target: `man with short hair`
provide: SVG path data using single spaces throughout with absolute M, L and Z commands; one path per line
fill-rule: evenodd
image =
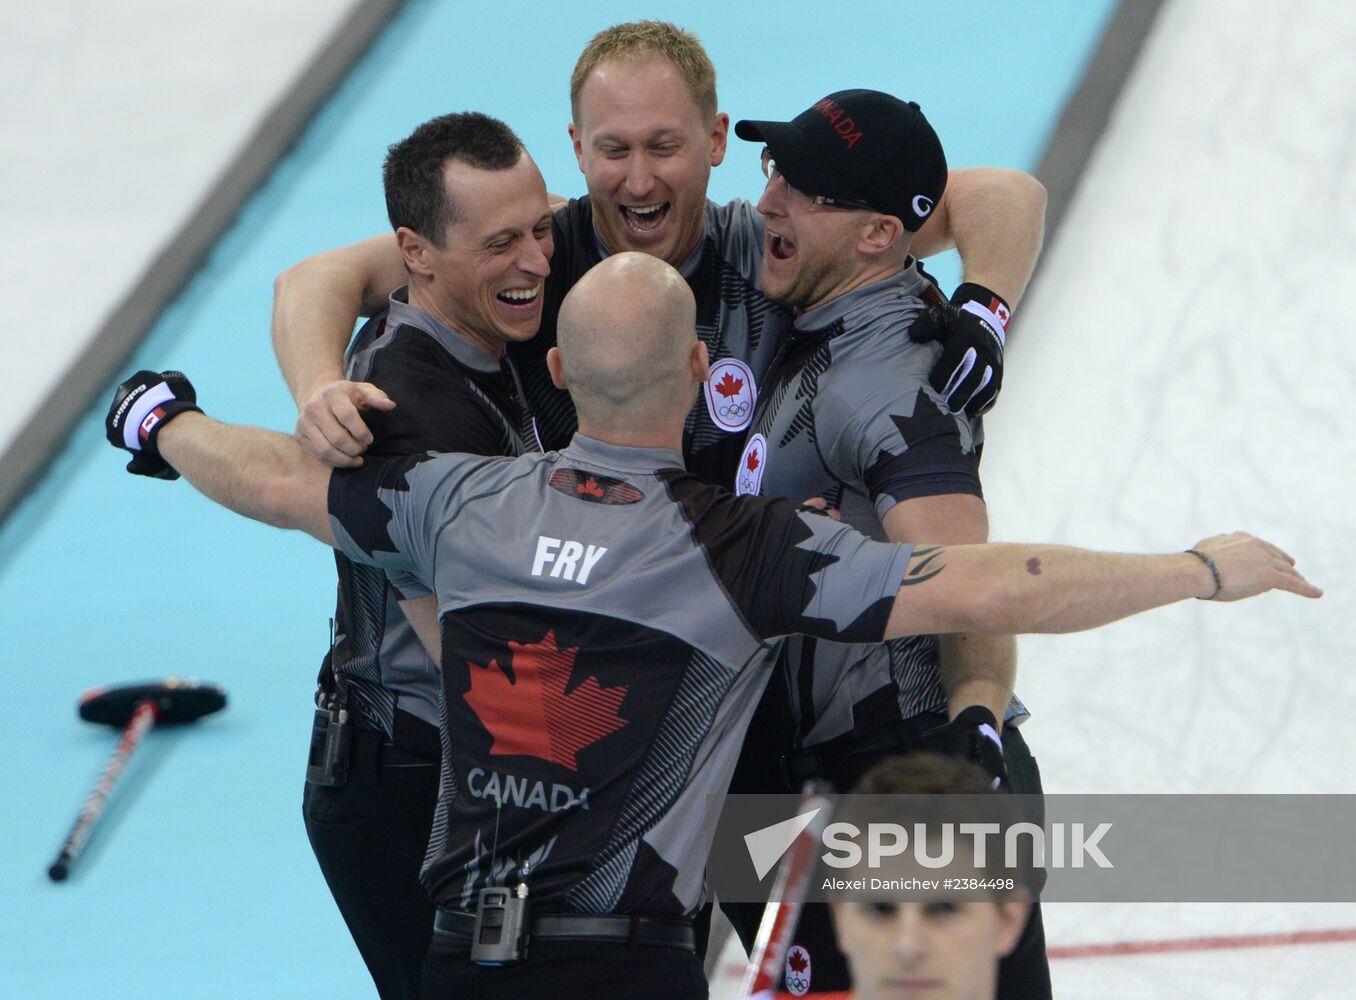
M 943 197 L 948 171 L 942 144 L 918 106 L 877 91 L 851 90 L 828 94 L 790 122 L 740 121 L 735 134 L 763 145 L 761 159 L 767 183 L 758 207 L 766 225 L 766 246 L 760 278 L 765 295 L 795 312 L 795 321 L 764 383 L 735 485 L 738 492 L 797 499 L 821 495 L 860 531 L 901 543 L 971 543 L 987 541 L 988 521 L 978 471 L 982 429 L 979 418 L 951 412 L 928 379 L 938 348 L 915 328 L 928 324 L 945 300 L 910 252 L 914 236 Z M 1017 791 L 1040 792 L 1039 775 L 1016 725 L 1026 718 L 1025 708 L 1011 696 L 1017 656 L 1012 637 L 961 635 L 903 637 L 882 645 L 856 646 L 820 642 L 790 643 L 755 729 L 766 729 L 736 778 L 734 791 L 766 791 L 767 773 L 779 774 L 790 792 L 810 778 L 828 778 L 841 790 L 883 755 L 929 746 L 981 760 Z M 850 984 L 821 905 L 805 909 L 796 939 L 812 956 L 811 990 L 840 991 Z M 1004 962 L 1004 996 L 1031 1000 L 1051 994 L 1038 909 L 1020 949 Z M 965 306 L 974 321 L 999 333 L 1006 306 L 995 298 L 992 308 L 970 294 Z M 726 908 L 747 946 L 757 926 L 749 907 Z
M 1015 878 L 1011 890 L 1005 885 L 1015 872 L 988 864 L 984 869 L 966 865 L 967 856 L 962 850 L 954 864 L 943 871 L 924 869 L 900 856 L 888 872 L 872 870 L 870 878 L 936 880 L 940 875 L 983 879 L 999 885 L 984 899 L 953 891 L 942 894 L 876 892 L 874 896 L 835 900 L 830 905 L 837 942 L 853 973 L 853 987 L 844 1000 L 901 1000 L 923 996 L 942 1000 L 994 1000 L 998 995 L 998 964 L 1017 944 L 1031 904 Z M 914 753 L 877 762 L 852 788 L 845 810 L 834 818 L 863 830 L 869 822 L 913 823 L 918 817 L 907 815 L 902 805 L 891 809 L 885 797 L 935 795 L 983 797 L 989 788 L 989 775 L 969 761 L 932 753 Z M 937 810 L 937 818 L 959 822 L 969 817 L 967 813 Z M 978 811 L 979 798 L 965 800 L 967 808 Z M 1006 822 L 1018 822 L 1014 809 Z M 999 817 L 983 810 L 986 821 Z
M 686 281 L 655 257 L 627 252 L 607 259 L 576 285 L 561 308 L 559 346 L 548 359 L 556 384 L 577 391 L 580 430 L 565 451 L 508 458 L 420 454 L 331 471 L 285 435 L 217 423 L 200 413 L 180 374 L 140 372 L 120 386 L 105 423 L 111 444 L 167 462 L 210 498 L 268 524 L 294 527 L 436 593 L 439 612 L 443 707 L 441 792 L 423 878 L 440 910 L 422 984 L 425 997 L 705 997 L 691 922 L 703 902 L 706 858 L 714 828 L 711 798 L 723 790 L 780 638 L 797 632 L 849 643 L 938 631 L 1073 631 L 1190 597 L 1236 600 L 1274 588 L 1319 597 L 1281 550 L 1244 534 L 1208 538 L 1190 552 L 1159 556 L 1110 555 L 1052 546 L 963 546 L 925 549 L 873 542 L 830 518 L 787 501 L 733 496 L 682 469 L 683 424 L 708 370 L 706 346 L 695 335 L 695 304 Z
M 551 215 L 541 174 L 515 134 L 502 121 L 467 112 L 433 119 L 390 148 L 383 170 L 387 207 L 408 280 L 360 331 L 349 353 L 348 374 L 362 384 L 370 459 L 432 451 L 514 456 L 537 448 L 516 370 L 504 348 L 534 336 L 540 321 L 543 285 L 551 252 Z M 335 552 L 339 581 L 335 639 L 321 669 L 312 752 L 303 801 L 306 830 L 321 870 L 382 998 L 416 997 L 432 929 L 433 907 L 418 879 L 433 821 L 439 770 L 439 705 L 436 666 L 409 622 L 421 622 L 436 646 L 436 606 L 416 587 L 397 594 L 382 571 Z

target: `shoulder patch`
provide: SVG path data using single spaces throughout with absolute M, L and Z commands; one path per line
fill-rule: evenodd
M 735 495 L 760 495 L 761 483 L 765 470 L 768 452 L 766 440 L 763 435 L 756 433 L 750 437 L 742 454 L 736 474 Z
M 644 498 L 643 491 L 624 481 L 577 469 L 560 469 L 551 474 L 548 481 L 550 487 L 570 497 L 588 502 L 609 505 L 621 505 L 637 503 Z
M 735 358 L 727 358 L 716 362 L 710 366 L 710 377 L 703 387 L 709 414 L 716 427 L 729 432 L 743 431 L 750 424 L 756 402 L 757 392 L 752 372 L 748 365 Z

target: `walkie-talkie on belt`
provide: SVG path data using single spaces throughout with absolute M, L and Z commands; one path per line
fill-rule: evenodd
M 308 783 L 321 787 L 337 788 L 346 785 L 354 726 L 348 712 L 346 683 L 334 671 L 334 691 L 325 697 L 323 707 L 318 707 L 315 713 L 306 777 Z M 330 654 L 327 658 L 327 665 L 332 663 L 335 638 L 335 621 L 330 619 Z
M 515 963 L 526 958 L 529 940 L 528 885 L 531 867 L 530 862 L 521 866 L 518 886 L 512 891 L 507 886 L 483 888 L 478 894 L 470 957 L 473 963 L 489 966 L 500 966 Z M 488 869 L 493 873 L 503 801 L 496 795 L 496 818 Z
M 511 890 L 507 887 L 486 887 L 479 892 L 469 960 L 476 964 L 497 966 L 514 963 L 526 958 L 528 941 L 528 887 L 526 881 L 529 872 L 525 866 L 516 889 Z

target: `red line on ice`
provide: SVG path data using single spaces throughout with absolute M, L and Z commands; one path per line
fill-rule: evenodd
M 1129 941 L 1048 948 L 1047 953 L 1050 960 L 1090 958 L 1131 955 L 1211 951 L 1313 944 L 1324 944 L 1356 941 L 1356 928 L 1337 929 L 1226 936 L 1215 936 L 1153 941 Z

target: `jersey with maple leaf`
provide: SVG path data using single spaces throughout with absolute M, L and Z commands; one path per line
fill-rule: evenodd
M 758 285 L 764 232 L 762 219 L 749 203 L 737 199 L 723 205 L 706 202 L 703 240 L 680 269 L 695 294 L 697 334 L 706 345 L 711 363 L 734 357 L 748 365 L 756 381 L 760 382 L 792 320 L 789 311 L 765 298 Z M 569 393 L 555 387 L 544 362 L 548 350 L 555 345 L 557 314 L 563 297 L 585 272 L 611 253 L 596 236 L 590 198 L 573 199 L 555 213 L 553 231 L 555 248 L 545 288 L 541 326 L 536 338 L 508 346 L 519 368 L 544 449 L 565 447 L 578 425 Z M 699 398 L 688 416 L 683 437 L 686 468 L 705 482 L 728 486 L 744 443 L 744 431 L 725 431 L 714 422 L 704 398 Z
M 750 448 L 744 460 L 761 462 L 761 477 L 741 477 L 759 484 L 760 494 L 801 500 L 821 495 L 861 531 L 882 539 L 881 519 L 896 503 L 919 497 L 955 494 L 982 496 L 978 467 L 982 436 L 981 422 L 948 412 L 928 384 L 928 374 L 941 347 L 911 342 L 906 330 L 927 305 L 942 298 L 930 278 L 916 262 L 892 278 L 852 291 L 799 317 L 764 382 L 750 431 L 766 440 L 764 449 Z M 882 646 L 850 647 L 832 643 L 807 644 L 789 649 L 788 676 L 777 685 L 790 700 L 796 740 L 810 746 L 851 733 L 866 734 L 900 718 L 947 709 L 946 694 L 941 684 L 936 636 L 920 636 L 894 640 Z
M 373 435 L 369 455 L 391 456 L 433 451 L 513 456 L 535 449 L 535 439 L 513 368 L 464 339 L 434 317 L 409 305 L 403 288 L 392 295 L 388 309 L 373 317 L 357 334 L 349 351 L 347 374 L 352 380 L 376 383 L 399 405 L 391 411 L 372 410 L 363 415 Z M 437 669 L 402 613 L 385 572 L 335 553 L 339 581 L 335 642 L 319 674 L 322 692 L 332 690 L 337 676 L 344 678 L 350 710 L 360 724 L 399 740 L 406 748 L 437 758 L 440 689 Z
M 537 910 L 689 914 L 702 903 L 705 860 L 714 826 L 711 801 L 725 790 L 747 725 L 783 636 L 795 633 L 862 642 L 880 640 L 912 549 L 869 540 L 849 527 L 785 501 L 735 497 L 686 473 L 676 452 L 621 448 L 578 436 L 565 451 L 509 460 L 459 456 L 419 456 L 333 472 L 328 496 L 332 525 L 345 554 L 392 571 L 413 572 L 438 594 L 443 644 L 443 784 L 423 878 L 438 904 L 468 910 L 481 887 L 515 881 L 527 865 Z

